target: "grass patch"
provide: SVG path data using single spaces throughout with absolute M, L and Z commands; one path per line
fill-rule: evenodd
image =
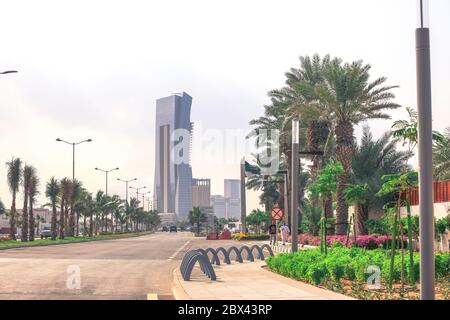
M 152 230 L 147 232 L 136 232 L 101 235 L 91 237 L 87 236 L 69 237 L 65 237 L 65 239 L 58 239 L 54 240 L 48 239 L 36 239 L 33 241 L 24 242 L 11 240 L 0 241 L 0 249 L 14 248 L 21 247 L 44 246 L 49 245 L 64 244 L 85 242 L 94 241 L 109 240 L 141 236 L 151 234 L 154 232 Z

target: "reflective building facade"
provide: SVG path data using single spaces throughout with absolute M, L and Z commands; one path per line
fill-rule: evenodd
M 179 219 L 183 220 L 187 218 L 189 212 L 192 208 L 192 169 L 190 165 L 190 154 L 192 131 L 193 126 L 190 120 L 190 115 L 192 99 L 187 93 L 184 92 L 156 100 L 155 143 L 155 171 L 154 198 L 156 205 L 156 209 L 161 213 L 175 213 Z M 184 135 L 174 134 L 174 130 L 180 131 L 176 129 L 183 129 Z

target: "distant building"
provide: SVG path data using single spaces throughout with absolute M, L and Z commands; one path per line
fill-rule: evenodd
M 239 218 L 240 220 L 241 206 L 240 208 L 241 202 L 240 204 L 240 199 L 227 198 L 225 199 L 226 209 L 226 218 Z
M 211 191 L 211 180 L 209 179 L 192 179 L 192 206 L 195 207 L 209 207 L 210 205 Z
M 170 226 L 176 224 L 177 220 L 177 215 L 174 213 L 159 213 L 159 216 L 161 220 L 160 226 Z
M 225 198 L 221 195 L 212 195 L 211 198 L 211 206 L 213 207 L 213 211 L 215 215 L 219 218 L 226 218 L 226 207 Z
M 225 198 L 236 199 L 240 199 L 240 180 L 238 179 L 225 179 L 224 182 L 224 196 Z
M 192 131 L 193 126 L 190 120 L 190 115 L 192 99 L 187 93 L 184 92 L 159 99 L 156 101 L 155 148 L 155 181 L 154 186 L 155 202 L 155 208 L 162 213 L 175 213 L 179 218 L 183 220 L 187 218 L 189 212 L 192 208 L 192 169 L 190 165 L 190 154 Z M 178 129 L 184 129 L 188 134 L 189 141 L 185 141 L 186 136 L 174 137 L 174 131 Z M 179 148 L 182 144 L 183 148 Z
M 240 196 L 240 179 L 224 179 L 224 187 L 225 209 L 225 218 L 240 218 L 241 211 Z

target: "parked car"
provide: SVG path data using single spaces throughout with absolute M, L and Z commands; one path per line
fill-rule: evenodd
M 164 226 L 163 228 L 162 226 L 162 231 L 164 232 L 168 232 L 169 231 L 168 227 Z
M 177 227 L 175 226 L 170 226 L 170 232 L 177 232 Z
M 51 228 L 48 226 L 44 226 L 42 230 L 41 231 L 41 239 L 46 239 L 50 237 L 51 237 Z

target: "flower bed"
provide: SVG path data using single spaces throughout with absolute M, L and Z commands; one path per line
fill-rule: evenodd
M 267 234 L 251 234 L 237 233 L 232 236 L 233 240 L 243 241 L 245 240 L 249 241 L 254 240 L 256 241 L 261 240 L 267 240 L 271 237 Z
M 356 243 L 354 243 L 354 239 L 351 235 L 347 241 L 347 236 L 330 235 L 332 236 L 327 236 L 327 246 L 330 247 L 335 243 L 343 244 L 341 245 L 351 247 L 357 247 L 371 250 L 379 248 L 390 248 L 392 236 L 371 235 L 357 236 L 356 239 Z M 314 236 L 310 234 L 299 234 L 298 237 L 298 243 L 303 245 L 320 246 L 321 240 L 319 236 Z M 406 237 L 403 239 L 405 249 L 407 246 Z M 400 247 L 401 243 L 398 243 L 398 247 Z M 289 236 L 288 241 L 292 240 Z

